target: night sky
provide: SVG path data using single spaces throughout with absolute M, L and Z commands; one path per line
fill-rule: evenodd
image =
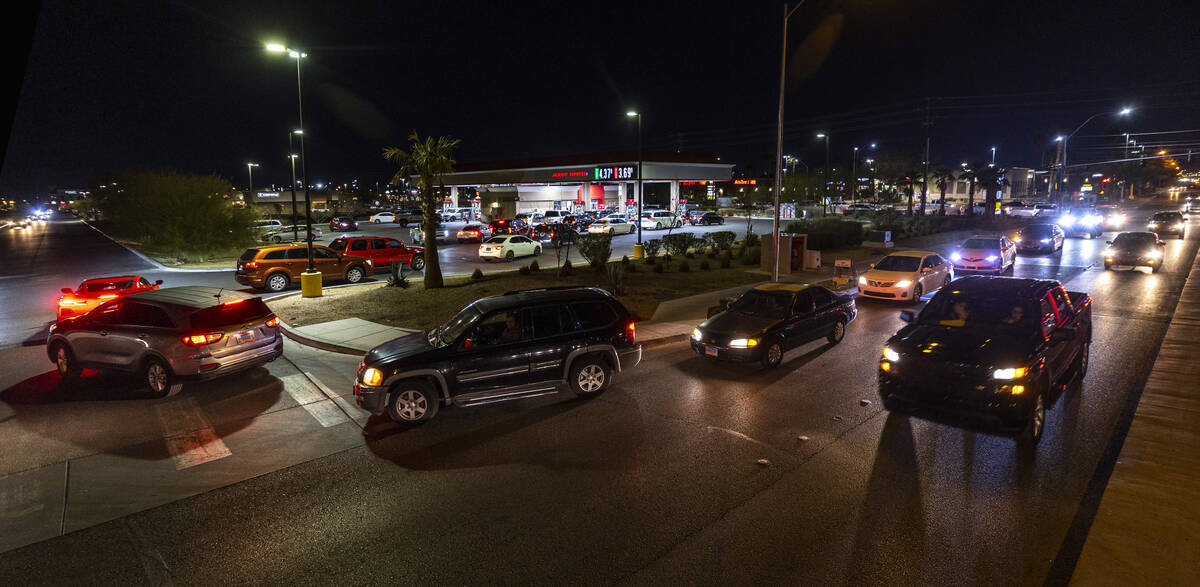
M 384 145 L 403 145 L 410 130 L 461 137 L 460 161 L 480 161 L 632 149 L 633 125 L 623 112 L 632 107 L 645 112 L 646 148 L 712 153 L 760 171 L 773 159 L 782 4 L 775 2 L 369 2 L 116 2 L 93 4 L 45 1 L 37 21 L 13 120 L 0 181 L 0 195 L 21 197 L 54 186 L 82 186 L 104 172 L 152 168 L 219 174 L 244 186 L 247 161 L 259 162 L 254 184 L 287 183 L 287 131 L 297 126 L 294 60 L 264 51 L 263 42 L 278 41 L 305 49 L 304 90 L 311 182 L 385 181 L 392 173 L 379 154 Z M 954 165 L 963 160 L 987 160 L 994 144 L 1000 164 L 1039 167 L 1053 138 L 1092 115 L 1130 105 L 1137 110 L 1126 122 L 1102 115 L 1072 142 L 1072 161 L 1098 160 L 1113 155 L 1122 140 L 1097 134 L 1200 129 L 1200 45 L 1194 0 L 1139 2 L 887 0 L 810 1 L 792 17 L 789 35 L 790 62 L 784 150 L 817 167 L 825 156 L 814 132 L 830 129 L 834 160 L 848 161 L 851 146 L 879 141 L 881 148 L 919 153 L 927 103 L 933 115 L 933 161 Z M 1200 140 L 1200 134 L 1183 134 L 1172 141 Z

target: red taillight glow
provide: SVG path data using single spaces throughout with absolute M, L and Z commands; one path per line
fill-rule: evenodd
M 223 338 L 223 333 L 209 333 L 207 334 L 186 335 L 180 338 L 184 344 L 193 347 L 203 346 L 217 342 Z
M 245 298 L 236 298 L 238 299 L 234 299 L 223 302 L 223 305 L 227 306 L 237 304 L 242 302 L 245 301 Z
M 635 323 L 631 321 L 628 324 L 626 328 L 625 334 L 627 342 L 631 343 L 635 342 Z
M 86 305 L 88 301 L 75 298 L 71 298 L 63 297 L 59 302 L 59 306 L 77 306 Z
M 106 294 L 99 296 L 99 299 L 104 300 L 113 299 L 117 297 L 119 297 L 115 294 Z
M 278 316 L 274 316 L 268 320 L 265 324 L 269 327 L 276 327 L 280 325 L 280 320 Z

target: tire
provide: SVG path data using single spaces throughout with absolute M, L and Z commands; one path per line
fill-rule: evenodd
M 781 363 L 784 351 L 782 344 L 778 341 L 771 341 L 763 352 L 761 362 L 763 369 L 772 369 L 776 367 Z
M 410 268 L 413 270 L 418 271 L 423 269 L 425 265 L 423 255 L 414 255 L 410 261 Z
M 1105 271 L 1109 271 L 1112 270 L 1112 264 L 1107 262 L 1105 262 L 1104 265 L 1104 269 Z
M 387 413 L 392 420 L 403 425 L 418 425 L 431 419 L 437 414 L 440 402 L 436 392 L 428 382 L 420 380 L 405 380 L 393 385 L 389 393 L 386 408 Z
M 509 250 L 505 255 L 505 261 L 507 262 L 511 262 L 515 259 L 515 255 L 513 251 Z
M 358 266 L 353 266 L 346 270 L 345 280 L 350 283 L 358 283 L 364 278 L 365 274 L 362 268 Z
M 655 228 L 657 230 L 662 230 L 663 227 L 661 223 L 656 223 Z
M 603 393 L 608 387 L 611 382 L 612 372 L 607 362 L 599 355 L 592 354 L 581 357 L 572 363 L 568 376 L 568 385 L 574 394 L 581 397 L 595 397 Z
M 268 276 L 265 282 L 266 289 L 273 292 L 278 292 L 287 288 L 290 284 L 290 278 L 285 274 L 281 272 L 277 272 Z
M 536 246 L 533 254 L 536 258 L 536 256 L 540 256 L 542 252 L 542 250 L 540 246 Z
M 180 390 L 183 384 L 175 382 L 175 377 L 166 362 L 156 357 L 146 359 L 141 372 L 143 382 L 153 397 L 166 397 L 176 395 Z
M 1160 269 L 1161 269 L 1161 265 L 1156 265 L 1152 267 L 1152 273 L 1159 273 Z
M 920 301 L 920 299 L 924 292 L 922 287 L 919 283 L 914 286 L 913 291 L 912 302 L 916 303 Z
M 950 285 L 950 284 L 952 280 L 950 275 L 947 275 L 945 278 L 943 283 L 941 287 L 944 288 Z
M 376 220 L 372 220 L 373 223 L 377 224 L 381 223 L 381 221 L 377 219 Z
M 62 379 L 66 380 L 78 378 L 82 370 L 76 361 L 73 353 L 69 346 L 63 342 L 55 343 L 55 347 L 51 355 L 55 357 L 56 367 Z
M 280 236 L 276 235 L 271 238 L 272 242 L 277 244 L 282 242 L 282 240 Z
M 1090 341 L 1084 343 L 1080 352 L 1075 361 L 1075 370 L 1079 378 L 1083 379 L 1088 370 L 1090 359 Z
M 1018 439 L 1018 444 L 1025 449 L 1032 449 L 1039 443 L 1044 433 L 1045 417 L 1045 390 L 1039 389 L 1037 394 L 1034 399 L 1034 405 L 1030 411 L 1029 419 L 1025 428 L 1022 432 Z
M 834 325 L 833 330 L 827 337 L 828 342 L 831 344 L 837 344 L 844 338 L 845 328 L 845 324 L 839 319 Z

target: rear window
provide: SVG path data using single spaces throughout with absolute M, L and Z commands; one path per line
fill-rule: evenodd
M 571 304 L 571 307 L 578 320 L 580 327 L 585 330 L 599 328 L 610 325 L 617 319 L 617 315 L 607 303 L 598 301 L 594 302 L 581 302 Z
M 260 249 L 247 249 L 239 258 L 239 260 L 244 261 L 248 261 L 253 260 L 258 253 Z
M 502 244 L 507 241 L 507 237 L 493 237 L 484 242 L 488 244 Z
M 194 311 L 190 317 L 191 327 L 197 329 L 218 329 L 266 318 L 271 315 L 271 311 L 260 297 L 244 298 L 241 302 L 230 304 L 224 304 Z
M 131 279 L 129 280 L 125 280 L 109 282 L 100 282 L 90 283 L 86 285 L 86 291 L 90 293 L 108 291 L 115 291 L 132 288 L 136 281 Z
M 285 249 L 276 250 L 270 251 L 263 256 L 263 260 L 281 260 L 287 258 L 287 250 Z
M 347 241 L 341 239 L 337 239 L 330 243 L 329 248 L 338 251 L 344 251 L 347 245 Z

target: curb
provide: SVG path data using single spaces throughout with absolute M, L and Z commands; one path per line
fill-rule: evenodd
M 229 271 L 229 268 L 221 269 L 197 269 L 175 268 L 168 267 L 114 238 L 82 218 L 79 218 L 80 221 L 103 236 L 151 265 L 158 271 L 175 272 L 216 272 Z
M 281 320 L 280 323 L 280 329 L 284 336 L 301 345 L 341 354 L 360 356 L 364 355 L 365 351 L 313 339 L 298 333 Z
M 644 341 L 640 341 L 643 351 L 679 342 L 683 342 L 687 340 L 689 336 L 688 334 L 678 334 Z

